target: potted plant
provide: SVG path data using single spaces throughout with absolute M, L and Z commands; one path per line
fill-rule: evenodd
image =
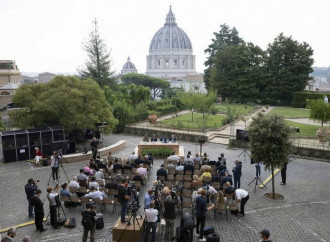
M 325 129 L 321 127 L 320 127 L 316 133 L 316 134 L 320 143 L 321 141 L 322 143 L 325 142 L 325 138 L 327 133 L 326 129 Z
M 149 113 L 148 120 L 150 124 L 155 124 L 157 121 L 157 117 L 158 119 L 156 112 L 154 111 L 150 111 Z

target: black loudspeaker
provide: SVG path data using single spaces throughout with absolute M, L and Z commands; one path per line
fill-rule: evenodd
M 56 141 L 52 142 L 51 147 L 52 150 L 55 151 L 62 149 L 63 153 L 67 150 L 68 150 L 68 140 L 64 140 L 62 141 Z
M 220 235 L 216 233 L 213 233 L 206 236 L 206 242 L 220 242 Z
M 101 134 L 100 131 L 95 131 L 95 137 L 96 139 L 100 139 L 101 138 Z
M 249 142 L 248 131 L 244 130 L 237 129 L 236 132 L 236 140 L 245 141 L 245 142 Z

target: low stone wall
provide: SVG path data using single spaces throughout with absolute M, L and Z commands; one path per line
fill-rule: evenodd
M 124 133 L 129 134 L 140 136 L 141 136 L 141 142 L 145 134 L 149 135 L 147 136 L 151 138 L 154 133 L 158 139 L 163 135 L 168 139 L 170 138 L 173 133 L 177 138 L 180 143 L 180 141 L 193 142 L 197 142 L 197 141 L 200 136 L 200 135 L 193 134 L 189 134 L 185 132 L 175 132 L 155 130 L 151 130 L 144 128 L 139 128 L 126 126 L 124 130 Z M 208 137 L 206 136 L 202 136 L 205 137 L 206 142 L 208 141 Z
M 330 150 L 321 149 L 317 149 L 304 147 L 298 147 L 300 148 L 295 148 L 295 154 L 300 156 L 314 158 L 321 159 L 330 162 Z
M 101 154 L 101 156 L 107 156 L 110 151 L 113 153 L 121 150 L 125 148 L 126 142 L 126 140 L 121 140 L 116 143 L 110 146 L 105 147 L 98 150 Z M 78 153 L 65 155 L 63 156 L 66 160 L 66 161 L 70 163 L 73 162 L 77 162 L 86 160 L 90 160 L 92 157 L 92 153 L 91 151 L 87 151 L 89 152 L 85 154 L 81 153 Z

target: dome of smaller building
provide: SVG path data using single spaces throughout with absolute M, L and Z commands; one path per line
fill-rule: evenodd
M 134 64 L 130 61 L 130 57 L 128 57 L 127 61 L 123 66 L 121 73 L 123 75 L 130 73 L 137 73 L 137 70 Z

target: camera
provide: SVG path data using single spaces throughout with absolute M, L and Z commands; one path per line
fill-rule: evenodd
M 128 182 L 127 188 L 128 192 L 128 195 L 131 196 L 135 190 L 135 182 L 131 180 L 129 181 Z
M 39 180 L 34 181 L 33 179 L 33 185 L 35 185 L 39 182 L 41 181 Z
M 89 202 L 87 203 L 86 204 L 86 208 L 93 209 L 95 209 L 96 205 L 95 202 Z

